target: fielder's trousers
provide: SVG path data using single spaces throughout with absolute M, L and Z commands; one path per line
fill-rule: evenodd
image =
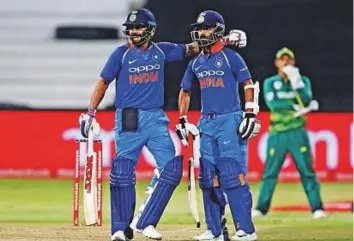
M 309 138 L 305 128 L 300 128 L 289 131 L 287 131 L 269 135 L 267 143 L 267 152 L 265 168 L 260 186 L 260 190 L 256 208 L 264 214 L 268 212 L 271 202 L 272 197 L 277 181 L 278 176 L 285 159 L 286 154 L 289 152 L 294 160 L 296 167 L 299 172 L 304 190 L 311 206 L 312 211 L 323 209 L 322 201 L 320 195 L 320 186 L 312 166 L 313 162 Z

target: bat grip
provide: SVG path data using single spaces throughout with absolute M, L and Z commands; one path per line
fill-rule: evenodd
M 92 156 L 94 151 L 93 148 L 93 144 L 94 146 L 93 141 L 94 141 L 93 138 L 93 130 L 90 129 L 88 133 L 88 145 L 87 154 L 88 156 Z
M 194 166 L 196 162 L 199 162 L 200 154 L 200 135 L 195 135 L 197 136 L 193 136 L 193 154 Z

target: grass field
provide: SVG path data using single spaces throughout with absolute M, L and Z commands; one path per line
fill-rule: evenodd
M 104 227 L 100 228 L 80 227 L 72 227 L 72 200 L 73 196 L 72 181 L 42 180 L 0 180 L 0 240 L 110 240 L 109 203 L 109 190 L 108 183 L 104 183 Z M 270 212 L 267 217 L 255 219 L 255 223 L 259 240 L 296 240 L 307 241 L 320 240 L 324 241 L 335 240 L 353 240 L 353 213 L 329 213 L 328 219 L 313 221 L 309 212 Z M 196 229 L 188 207 L 187 190 L 186 183 L 181 183 L 167 208 L 158 227 L 162 233 L 165 240 L 192 240 L 192 237 L 204 231 L 205 225 L 203 221 L 201 229 Z M 273 206 L 307 204 L 307 200 L 300 184 L 278 184 L 273 201 Z M 322 183 L 322 195 L 325 202 L 353 200 L 353 186 L 349 183 L 340 184 Z M 143 190 L 148 183 L 140 182 L 137 186 L 137 193 L 138 205 L 144 200 Z M 251 184 L 255 201 L 258 191 L 258 184 Z M 228 213 L 229 227 L 231 234 L 234 234 L 230 214 Z M 199 209 L 201 217 L 203 217 L 201 199 Z M 136 240 L 146 240 L 141 236 L 136 236 Z

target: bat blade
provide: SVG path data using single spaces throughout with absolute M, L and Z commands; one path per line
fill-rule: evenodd
M 189 158 L 188 165 L 188 196 L 189 204 L 191 212 L 196 224 L 197 228 L 200 228 L 200 221 L 199 217 L 197 201 L 196 192 L 195 181 L 194 166 L 194 162 L 193 158 Z
M 98 217 L 97 216 L 97 174 L 96 176 L 97 168 L 97 156 L 95 152 L 93 152 L 93 142 L 91 138 L 91 141 L 89 135 L 88 147 L 88 151 L 86 159 L 84 174 L 84 193 L 83 193 L 85 224 L 88 226 L 97 224 Z

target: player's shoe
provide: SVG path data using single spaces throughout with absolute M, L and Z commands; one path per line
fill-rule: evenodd
M 138 229 L 136 226 L 143 211 L 146 203 L 145 203 L 141 205 L 139 209 L 139 214 L 134 217 L 130 225 L 130 228 L 135 231 L 142 234 L 143 230 Z M 153 190 L 153 188 L 149 186 L 145 189 L 146 198 L 147 198 L 152 194 Z M 154 169 L 154 173 L 155 172 L 157 169 Z
M 264 214 L 260 211 L 261 210 L 256 209 L 252 209 L 251 214 L 252 217 L 262 217 L 266 215 Z
M 319 219 L 326 218 L 327 216 L 327 214 L 322 210 L 318 210 L 314 211 L 313 215 L 313 219 L 317 220 Z
M 116 231 L 111 237 L 111 240 L 114 241 L 129 241 L 132 239 L 129 239 L 125 233 L 123 232 L 125 231 L 118 230 L 120 231 Z
M 222 217 L 222 222 L 221 220 L 222 229 L 223 241 L 230 241 L 230 239 L 228 229 L 226 225 L 227 221 L 227 220 L 223 215 Z M 215 239 L 213 234 L 212 233 L 208 228 L 206 231 L 199 235 L 194 237 L 195 240 L 201 240 L 199 241 L 206 240 L 211 240 Z
M 224 237 L 222 233 L 219 237 L 214 237 L 214 236 L 210 230 L 209 229 L 207 230 L 201 234 L 197 236 L 194 237 L 195 240 L 202 241 L 225 241 L 224 238 Z
M 206 231 L 199 235 L 194 237 L 195 240 L 203 241 L 204 240 L 211 240 L 215 237 L 214 236 L 210 230 L 208 228 Z
M 247 241 L 255 241 L 257 240 L 257 236 L 255 232 L 251 234 L 248 234 L 242 230 L 238 230 L 235 235 L 230 239 L 238 241 L 242 240 Z
M 151 239 L 157 240 L 161 240 L 162 239 L 162 235 L 158 232 L 154 226 L 150 225 L 146 227 L 142 232 L 142 234 Z

